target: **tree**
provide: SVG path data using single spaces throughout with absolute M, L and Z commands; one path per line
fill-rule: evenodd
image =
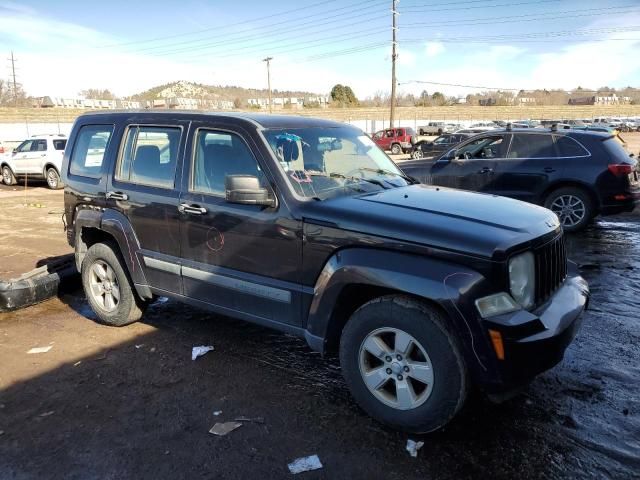
M 435 106 L 443 106 L 446 102 L 446 97 L 440 92 L 435 92 L 431 97 Z
M 14 91 L 13 83 L 0 80 L 0 106 L 27 106 L 28 102 L 27 96 L 22 87 L 21 84 L 16 84 L 16 91 Z
M 333 101 L 337 104 L 341 106 L 353 106 L 358 105 L 358 101 L 351 87 L 340 84 L 336 84 L 332 89 L 330 94 Z
M 79 95 L 87 99 L 113 100 L 117 97 L 109 90 L 104 88 L 104 90 L 91 88 L 83 91 L 79 92 Z

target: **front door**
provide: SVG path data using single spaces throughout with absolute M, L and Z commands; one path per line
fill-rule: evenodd
M 463 144 L 455 150 L 454 159 L 442 159 L 433 165 L 431 175 L 434 184 L 449 187 L 480 192 L 490 191 L 495 180 L 495 170 L 497 161 L 505 156 L 510 136 L 501 134 L 481 137 Z
M 31 149 L 35 141 L 33 140 L 26 140 L 20 144 L 12 154 L 11 160 L 14 174 L 19 175 L 23 174 L 28 173 L 28 169 L 29 157 L 31 154 Z
M 176 121 L 165 124 L 157 123 L 150 125 L 138 124 L 128 125 L 122 136 L 123 142 L 115 169 L 107 188 L 107 206 L 123 213 L 132 225 L 141 248 L 139 261 L 144 267 L 147 280 L 152 287 L 172 293 L 181 293 L 180 266 L 180 248 L 179 183 L 182 159 L 189 125 L 188 121 Z
M 301 301 L 302 293 L 300 286 L 301 240 L 301 222 L 294 220 L 284 204 L 280 203 L 275 207 L 230 203 L 225 199 L 225 180 L 227 175 L 249 175 L 258 177 L 262 186 L 273 189 L 268 173 L 262 166 L 266 163 L 253 153 L 259 151 L 252 139 L 243 132 L 225 124 L 202 123 L 193 129 L 192 150 L 187 159 L 181 197 L 181 224 L 182 272 L 185 295 L 218 307 L 220 311 L 243 315 L 249 320 L 265 323 L 276 322 L 300 326 Z

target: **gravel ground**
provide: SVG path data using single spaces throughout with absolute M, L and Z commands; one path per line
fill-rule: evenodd
M 321 359 L 299 339 L 160 299 L 148 311 L 143 322 L 119 329 L 97 325 L 80 291 L 73 291 L 50 301 L 0 318 L 0 479 L 209 478 L 291 478 L 286 465 L 297 457 L 318 454 L 325 468 L 301 475 L 304 479 L 325 478 L 447 479 L 472 478 L 639 478 L 640 466 L 640 325 L 637 320 L 640 303 L 640 215 L 632 214 L 599 221 L 585 232 L 569 239 L 569 251 L 591 284 L 593 298 L 582 329 L 560 365 L 536 379 L 519 397 L 497 406 L 474 394 L 457 419 L 441 432 L 425 436 L 409 436 L 382 427 L 356 407 L 345 387 L 336 358 Z M 207 433 L 216 422 L 233 420 L 241 416 L 254 419 L 222 438 Z M 212 344 L 215 350 L 193 362 L 190 357 L 192 346 Z M 404 449 L 408 438 L 426 442 L 415 460 Z M 51 346 L 47 353 L 27 354 L 29 348 Z

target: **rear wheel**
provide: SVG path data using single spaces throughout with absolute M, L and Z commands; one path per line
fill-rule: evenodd
M 126 267 L 114 244 L 106 242 L 95 244 L 89 248 L 82 263 L 81 274 L 84 291 L 91 307 L 101 323 L 112 326 L 123 326 L 134 322 L 140 319 L 148 303 L 139 299 L 125 270 Z
M 594 216 L 594 212 L 593 201 L 587 192 L 579 188 L 573 187 L 564 187 L 551 192 L 548 196 L 545 202 L 545 207 L 553 211 L 558 217 L 563 228 L 567 232 L 575 232 L 585 228 Z
M 415 159 L 419 159 L 422 158 L 422 151 L 420 148 L 416 148 L 412 151 L 411 156 L 411 158 Z
M 402 153 L 402 149 L 400 145 L 396 143 L 391 146 L 391 153 L 395 155 L 401 154 Z
M 379 421 L 395 428 L 414 433 L 424 433 L 438 429 L 450 421 L 463 405 L 467 391 L 467 374 L 459 343 L 443 316 L 436 309 L 401 296 L 386 296 L 369 302 L 355 312 L 345 327 L 340 341 L 340 358 L 343 374 L 355 399 L 366 412 Z
M 46 176 L 47 184 L 50 189 L 58 189 L 62 187 L 62 183 L 59 174 L 55 168 L 52 167 L 46 170 Z
M 4 166 L 2 169 L 2 179 L 4 184 L 7 185 L 14 185 L 16 182 L 15 176 L 11 170 L 8 166 Z

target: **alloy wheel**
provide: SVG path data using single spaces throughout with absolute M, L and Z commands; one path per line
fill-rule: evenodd
M 385 327 L 373 331 L 366 336 L 361 345 L 359 352 L 359 368 L 362 379 L 369 391 L 380 401 L 386 405 L 399 410 L 408 410 L 416 408 L 423 404 L 432 393 L 434 382 L 434 376 L 432 363 L 424 347 L 411 335 L 400 329 Z
M 586 212 L 586 208 L 584 202 L 579 197 L 572 195 L 563 195 L 555 198 L 551 205 L 551 210 L 557 214 L 563 227 L 572 227 L 580 223 L 584 219 Z
M 53 189 L 57 188 L 58 184 L 58 176 L 56 172 L 52 169 L 49 169 L 47 173 L 47 181 L 50 188 Z
M 98 260 L 92 264 L 90 271 L 90 292 L 96 304 L 106 312 L 112 312 L 116 310 L 120 301 L 120 290 L 114 270 L 104 261 Z

